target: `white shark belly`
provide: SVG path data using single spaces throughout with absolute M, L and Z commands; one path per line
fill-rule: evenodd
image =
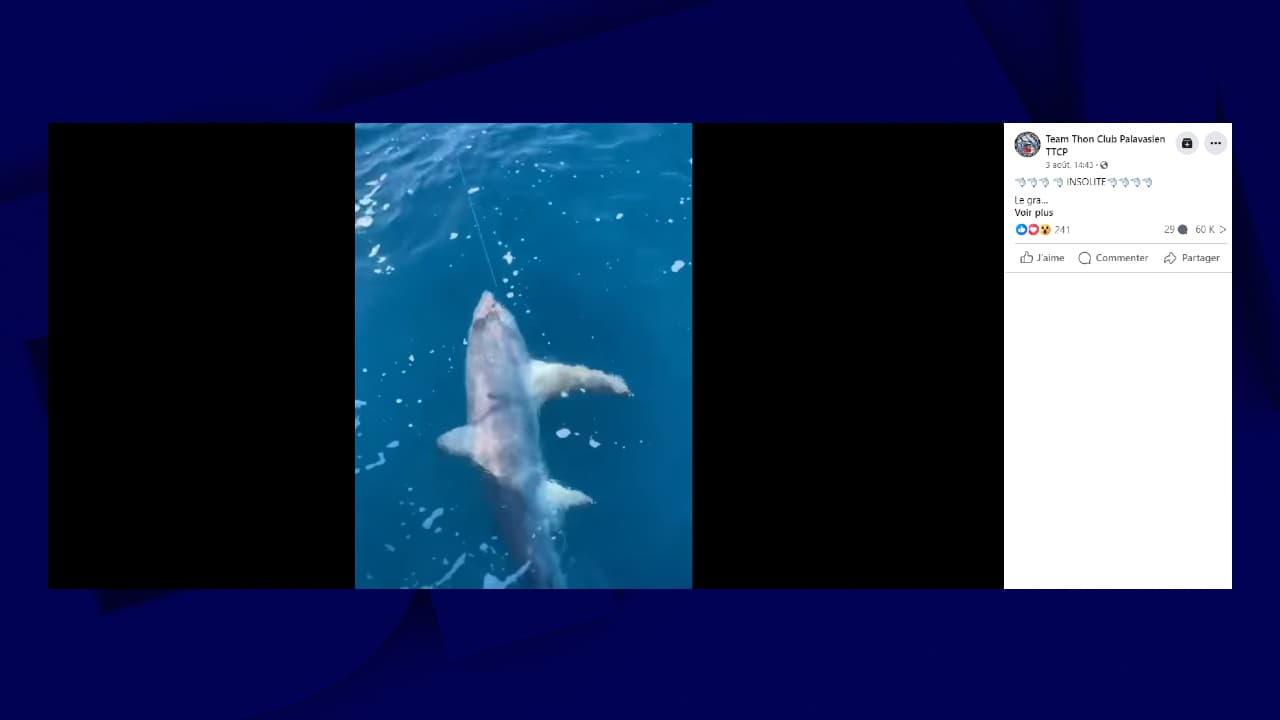
M 539 586 L 564 587 L 564 579 L 550 535 L 558 525 L 562 511 L 595 502 L 585 493 L 561 485 L 549 476 L 541 450 L 539 409 L 550 397 L 567 396 L 571 390 L 594 391 L 630 396 L 630 390 L 623 378 L 581 365 L 572 366 L 531 359 L 514 317 L 486 291 L 473 315 L 466 362 L 467 423 L 439 435 L 437 445 L 450 454 L 470 459 L 496 481 L 491 486 L 509 535 L 507 541 L 515 558 L 529 558 Z

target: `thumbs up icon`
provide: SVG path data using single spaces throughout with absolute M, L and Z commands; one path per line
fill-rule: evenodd
M 1020 262 L 1025 264 L 1033 262 L 1033 257 L 1029 251 L 1028 251 L 1020 258 Z

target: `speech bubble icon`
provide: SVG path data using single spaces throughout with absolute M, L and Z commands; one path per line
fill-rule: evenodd
M 1078 259 L 1081 264 L 1086 264 L 1086 265 L 1091 263 L 1091 257 L 1090 253 L 1086 252 L 1081 252 Z

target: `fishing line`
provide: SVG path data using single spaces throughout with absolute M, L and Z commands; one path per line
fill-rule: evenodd
M 456 161 L 462 183 L 462 188 L 466 194 L 466 198 L 479 236 L 479 240 L 493 283 L 493 289 L 498 291 L 498 284 L 487 249 L 483 234 L 483 232 L 471 199 L 471 194 L 459 159 Z

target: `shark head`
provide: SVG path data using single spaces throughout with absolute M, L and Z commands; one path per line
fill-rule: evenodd
M 516 330 L 516 322 L 514 317 L 507 308 L 498 302 L 491 291 L 485 290 L 482 295 L 473 312 L 473 327 L 477 326 L 490 319 L 497 320 L 501 325 Z

